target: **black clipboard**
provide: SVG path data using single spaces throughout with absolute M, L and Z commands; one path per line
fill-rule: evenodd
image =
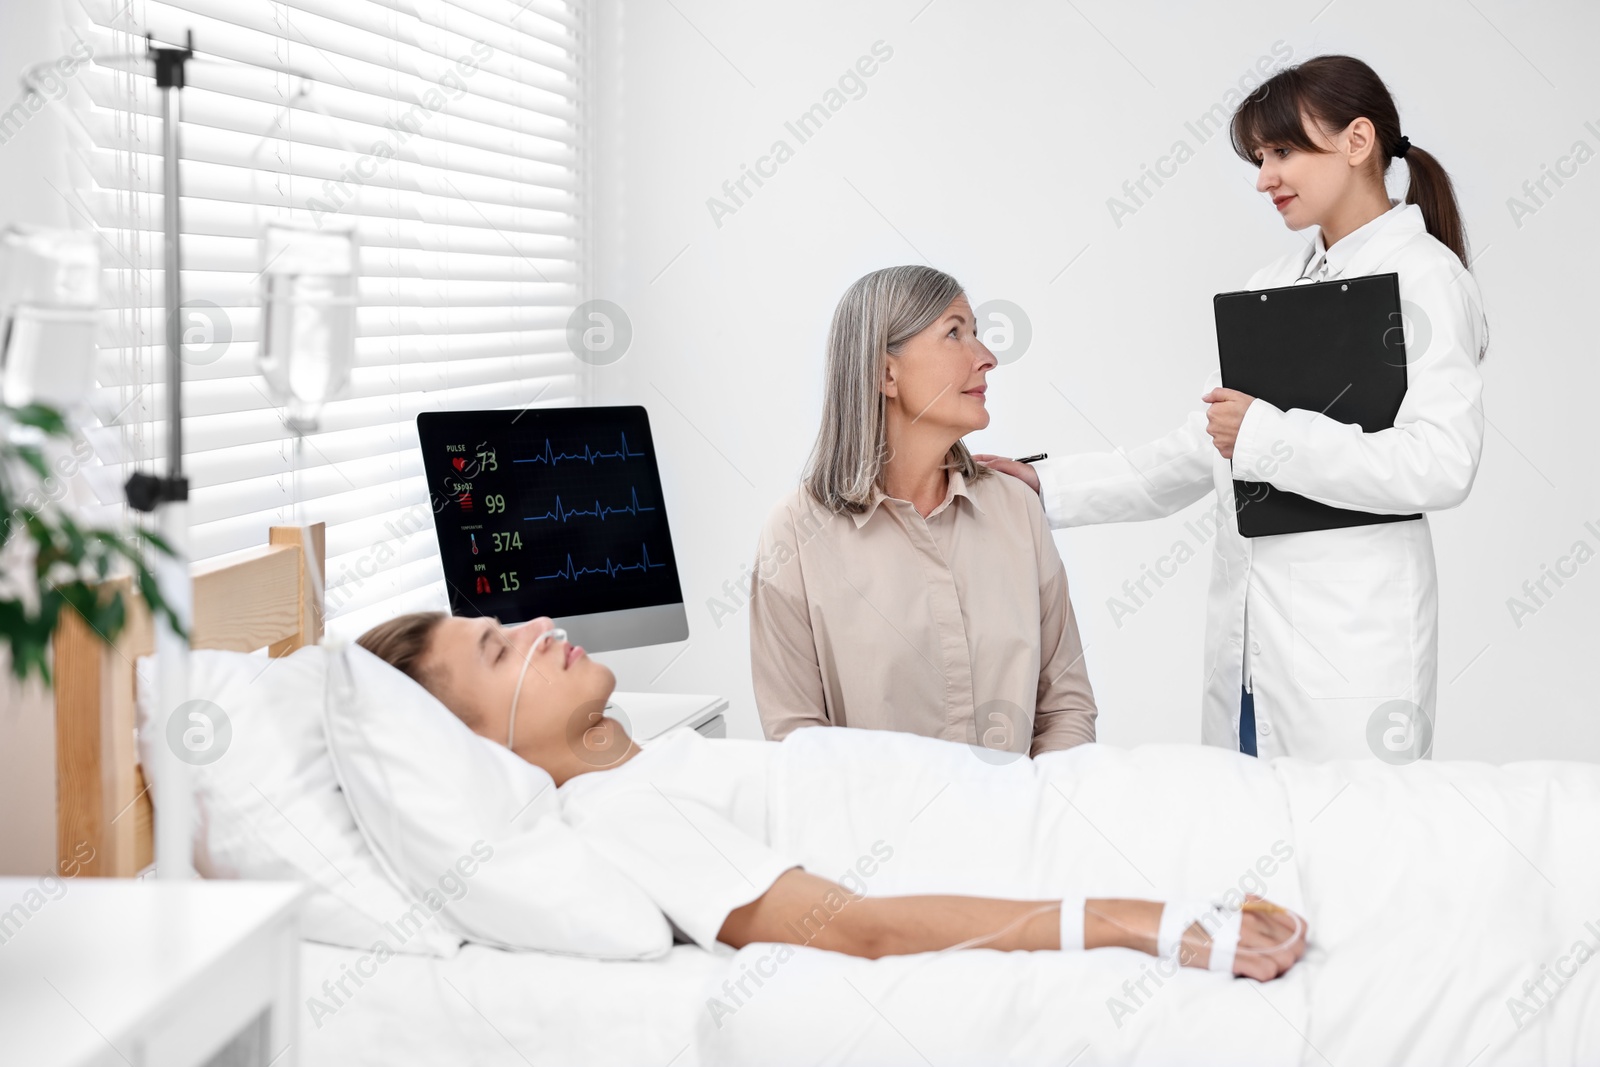
M 1213 297 L 1222 386 L 1266 400 L 1281 409 L 1308 409 L 1370 432 L 1391 428 L 1407 389 L 1407 367 L 1397 273 L 1388 273 L 1266 289 L 1222 293 Z M 1333 507 L 1258 481 L 1234 480 L 1236 522 L 1241 536 L 1254 537 L 1411 520 L 1421 515 L 1376 514 Z

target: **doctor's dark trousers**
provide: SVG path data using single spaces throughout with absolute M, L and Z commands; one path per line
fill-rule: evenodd
M 1256 735 L 1253 695 L 1241 685 L 1240 744 L 1240 752 L 1252 756 L 1257 756 Z

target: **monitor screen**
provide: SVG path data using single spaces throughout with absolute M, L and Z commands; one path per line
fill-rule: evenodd
M 593 651 L 686 639 L 687 623 L 648 414 L 639 406 L 421 412 L 417 424 L 451 610 L 461 616 L 493 615 L 508 625 L 547 615 L 569 630 L 572 640 Z

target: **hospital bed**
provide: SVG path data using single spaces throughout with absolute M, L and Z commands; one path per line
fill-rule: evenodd
M 701 980 L 727 963 L 691 946 L 678 946 L 664 959 L 637 962 L 592 960 L 532 952 L 514 953 L 468 945 L 454 958 L 400 954 L 381 965 L 381 981 L 374 981 L 329 1016 L 304 1010 L 298 1021 L 301 1065 L 438 1063 L 694 1063 L 693 1026 Z M 80 876 L 135 877 L 153 861 L 153 804 L 135 743 L 136 661 L 154 651 L 149 614 L 137 609 L 117 642 L 106 646 L 78 619 L 66 618 L 56 639 L 57 841 L 62 856 L 93 855 Z M 191 647 L 284 656 L 321 638 L 321 622 L 307 560 L 322 560 L 322 525 L 308 527 L 314 544 L 306 552 L 301 527 L 273 527 L 267 546 L 195 568 Z M 356 964 L 364 950 L 305 941 L 301 959 L 301 1000 Z
M 965 952 L 865 960 L 804 948 L 752 945 L 728 956 L 681 944 L 655 960 L 599 960 L 467 945 L 452 956 L 395 955 L 331 1013 L 308 1004 L 324 982 L 357 966 L 361 949 L 306 942 L 300 962 L 300 1064 L 472 1062 L 483 1064 L 957 1063 L 1506 1064 L 1600 1063 L 1600 820 L 1600 767 L 1556 761 L 1507 765 L 1261 762 L 1198 746 L 1147 746 L 1125 751 L 1096 744 L 1036 760 L 1048 782 L 1030 829 L 977 827 L 969 846 L 1013 854 L 1046 838 L 1063 863 L 1094 872 L 1100 895 L 1160 899 L 1238 884 L 1298 910 L 1311 920 L 1311 949 L 1285 977 L 1265 984 L 1192 970 L 1162 975 L 1152 957 L 1122 949 L 1072 953 Z M 95 845 L 88 876 L 133 876 L 150 863 L 152 811 L 133 739 L 136 659 L 152 647 L 148 618 L 138 611 L 112 649 L 68 622 L 57 642 L 59 838 L 64 855 L 85 841 Z M 194 647 L 285 655 L 321 637 L 308 560 L 321 561 L 320 526 L 306 552 L 300 528 L 276 528 L 263 548 L 195 571 Z M 843 831 L 824 807 L 812 822 L 820 874 L 849 867 L 863 834 L 894 833 L 900 859 L 921 858 L 924 880 L 946 853 L 949 891 L 982 888 L 983 861 L 954 851 L 936 820 Z M 872 893 L 919 889 L 886 863 Z M 883 782 L 883 791 L 936 790 L 936 768 L 926 782 Z

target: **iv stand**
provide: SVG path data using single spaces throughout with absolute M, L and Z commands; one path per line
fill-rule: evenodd
M 154 567 L 158 587 L 187 632 L 192 629 L 192 585 L 187 507 L 188 484 L 182 470 L 182 358 L 180 212 L 180 94 L 185 84 L 185 64 L 193 55 L 191 30 L 182 49 L 155 46 L 147 34 L 147 56 L 154 64 L 156 85 L 162 94 L 165 336 L 167 435 L 165 476 L 135 471 L 124 486 L 130 507 L 155 515 L 160 533 L 174 552 L 157 556 Z M 148 748 L 156 753 L 161 766 L 155 798 L 154 856 L 156 877 L 163 880 L 193 879 L 192 767 L 178 752 L 166 723 L 188 702 L 190 645 L 162 616 L 155 617 L 157 679 L 157 733 Z M 190 709 L 189 721 L 214 732 L 215 723 L 194 718 L 208 711 Z

